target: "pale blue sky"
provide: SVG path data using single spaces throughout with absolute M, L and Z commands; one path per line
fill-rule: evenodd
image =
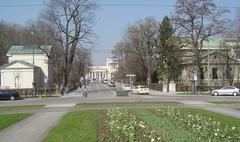
M 129 26 L 134 24 L 137 20 L 143 19 L 149 16 L 155 17 L 159 21 L 166 15 L 173 13 L 174 9 L 175 0 L 98 0 L 99 6 L 100 7 L 97 11 L 96 25 L 94 29 L 98 37 L 93 49 L 92 48 L 92 53 L 93 63 L 99 65 L 104 65 L 106 58 L 112 57 L 111 52 L 116 43 L 120 41 L 123 37 L 125 32 Z M 36 20 L 40 11 L 44 9 L 44 5 L 49 1 L 47 0 L 0 0 L 0 20 L 13 24 L 19 24 L 23 25 L 30 21 Z M 240 0 L 214 0 L 218 6 L 224 6 L 229 7 L 232 12 L 227 17 L 233 18 L 235 15 L 236 7 L 240 7 Z

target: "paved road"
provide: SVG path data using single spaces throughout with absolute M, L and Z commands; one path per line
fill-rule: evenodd
M 32 116 L 22 121 L 17 123 L 6 129 L 0 131 L 0 142 L 39 142 L 45 137 L 47 133 L 67 112 L 75 110 L 92 109 L 105 109 L 114 108 L 111 106 L 96 106 L 86 107 L 82 106 L 78 107 L 74 107 L 76 104 L 84 102 L 122 102 L 145 101 L 149 101 L 153 102 L 160 101 L 177 101 L 182 103 L 182 105 L 178 105 L 175 107 L 197 107 L 229 115 L 235 117 L 240 118 L 240 111 L 234 110 L 235 107 L 240 108 L 240 105 L 217 105 L 208 103 L 208 101 L 223 100 L 240 100 L 240 97 L 224 96 L 219 97 L 211 96 L 180 96 L 172 94 L 167 95 L 157 92 L 152 91 L 150 95 L 131 95 L 127 97 L 117 97 L 115 92 L 118 87 L 114 88 L 110 88 L 106 85 L 102 84 L 91 84 L 88 88 L 89 91 L 87 99 L 83 99 L 81 89 L 77 89 L 77 90 L 64 96 L 60 97 L 36 99 L 27 99 L 16 101 L 0 101 L 0 106 L 23 105 L 27 105 L 42 104 L 47 105 L 42 109 L 17 110 L 11 111 L 0 111 L 0 114 L 17 113 L 27 112 L 34 113 Z M 161 105 L 143 104 L 139 105 L 135 104 L 136 105 L 119 106 L 120 108 L 147 107 L 166 107 L 166 105 Z

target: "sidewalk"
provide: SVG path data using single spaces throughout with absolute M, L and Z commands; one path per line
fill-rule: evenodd
M 164 92 L 156 90 L 150 89 L 149 90 L 150 95 L 176 95 L 176 92 Z
M 66 112 L 47 112 L 45 113 L 40 113 L 34 114 L 31 116 L 1 131 L 0 132 L 0 142 L 41 142 L 43 138 L 47 135 L 49 130 L 56 125 L 59 120 L 63 117 Z

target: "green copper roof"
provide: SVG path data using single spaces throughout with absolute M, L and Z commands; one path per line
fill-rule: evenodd
M 11 48 L 9 50 L 7 54 L 33 54 L 33 52 L 36 54 L 43 54 L 47 52 L 48 53 L 49 53 L 52 47 L 51 45 L 40 45 L 42 46 L 36 45 L 24 45 L 22 46 L 11 46 Z
M 223 46 L 224 40 L 222 39 L 208 39 L 208 41 L 204 41 L 203 44 L 202 50 L 203 49 L 207 50 L 208 48 L 211 49 L 221 49 Z M 182 48 L 183 49 L 190 49 L 192 48 L 188 45 Z

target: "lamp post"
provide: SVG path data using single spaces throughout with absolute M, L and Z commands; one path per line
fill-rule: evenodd
M 209 51 L 209 39 L 208 42 L 208 88 L 209 88 L 210 82 L 210 64 Z M 208 90 L 209 90 L 209 89 L 208 89 Z
M 35 74 L 35 53 L 34 49 L 35 51 L 34 45 L 30 45 L 32 46 L 32 49 L 33 53 L 32 51 L 33 58 L 33 62 L 32 60 L 33 64 L 33 80 L 32 84 L 33 88 L 33 97 L 36 97 L 36 87 Z M 33 24 L 31 35 L 32 35 L 32 39 L 33 41 L 34 29 L 34 25 Z

